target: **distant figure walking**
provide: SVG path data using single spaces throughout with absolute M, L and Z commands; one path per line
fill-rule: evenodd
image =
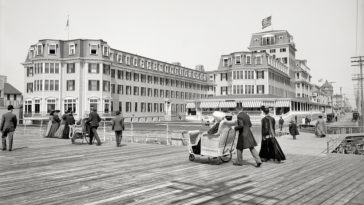
M 58 115 L 60 111 L 58 110 L 54 110 L 50 112 L 51 119 L 50 117 L 51 124 L 50 122 L 48 126 L 51 126 L 49 127 L 49 131 L 47 127 L 46 137 L 50 138 L 54 138 L 55 137 L 55 133 L 56 133 L 60 125 L 60 120 Z
M 326 127 L 325 122 L 322 115 L 319 115 L 319 118 L 316 123 L 315 130 L 315 135 L 319 137 L 325 137 L 326 135 Z
M 67 110 L 65 114 L 64 114 L 62 118 L 66 119 L 65 120 L 65 126 L 62 134 L 62 138 L 67 139 L 69 138 L 70 126 L 70 125 L 74 125 L 75 124 L 75 120 L 72 113 L 72 109 L 71 108 Z
M 8 109 L 8 112 L 2 115 L 0 130 L 2 133 L 2 150 L 5 151 L 7 150 L 7 145 L 6 138 L 10 139 L 9 140 L 9 151 L 12 151 L 13 141 L 14 132 L 15 132 L 17 124 L 17 119 L 16 115 L 12 113 L 14 108 L 12 105 L 9 105 L 7 109 Z
M 296 135 L 300 135 L 299 134 L 298 130 L 297 125 L 294 120 L 291 120 L 290 124 L 289 125 L 289 132 L 292 136 L 294 141 L 295 139 L 296 141 Z
M 279 128 L 281 132 L 283 128 L 284 121 L 282 117 L 282 115 L 279 120 Z
M 284 154 L 278 142 L 275 137 L 275 119 L 269 115 L 269 108 L 265 108 L 263 105 L 261 108 L 266 116 L 263 118 L 261 123 L 262 125 L 262 138 L 261 149 L 259 153 L 259 155 L 262 159 L 263 161 L 267 161 L 271 159 L 277 160 L 279 162 L 286 159 Z
M 120 111 L 117 111 L 114 119 L 112 119 L 112 130 L 116 131 L 115 132 L 116 144 L 117 147 L 121 147 L 122 133 L 124 129 L 125 131 L 124 120 L 123 116 L 122 116 Z
M 90 112 L 89 117 L 86 122 L 87 123 L 89 123 L 90 127 L 90 136 L 89 134 L 90 139 L 89 144 L 92 144 L 93 140 L 93 137 L 95 137 L 97 144 L 95 145 L 100 146 L 101 144 L 101 142 L 97 132 L 97 128 L 99 127 L 99 123 L 101 120 L 101 119 L 97 112 L 96 113 L 97 109 L 96 108 L 92 108 L 92 112 Z
M 243 150 L 249 148 L 250 151 L 256 162 L 256 167 L 260 167 L 262 163 L 262 162 L 257 151 L 256 151 L 254 147 L 257 146 L 257 143 L 250 128 L 251 128 L 252 124 L 249 116 L 247 113 L 243 112 L 241 108 L 238 108 L 239 113 L 237 117 L 237 124 L 238 124 L 235 128 L 236 131 L 239 131 L 238 139 L 236 148 L 237 150 L 237 161 L 232 164 L 238 166 L 243 166 Z

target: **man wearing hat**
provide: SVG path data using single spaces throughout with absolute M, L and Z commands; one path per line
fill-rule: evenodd
M 97 128 L 99 127 L 99 122 L 100 124 L 101 119 L 97 112 L 97 110 L 96 108 L 92 108 L 92 112 L 90 112 L 88 120 L 87 119 L 86 123 L 89 123 L 91 131 L 90 132 L 90 139 L 89 144 L 92 144 L 93 138 L 94 137 L 96 139 L 97 143 L 96 145 L 99 146 L 101 145 L 101 142 L 97 132 Z
M 13 135 L 17 125 L 17 119 L 16 115 L 12 113 L 14 108 L 12 105 L 9 105 L 8 108 L 8 112 L 2 115 L 0 130 L 2 133 L 2 150 L 5 151 L 6 151 L 7 147 L 6 139 L 8 136 L 9 140 L 9 151 L 12 151 L 13 137 Z

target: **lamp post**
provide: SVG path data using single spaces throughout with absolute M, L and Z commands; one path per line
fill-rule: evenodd
M 360 73 L 358 77 L 357 78 L 353 78 L 353 80 L 358 80 L 359 83 L 360 81 L 360 98 L 359 105 L 357 105 L 361 112 L 360 121 L 360 125 L 363 126 L 364 126 L 364 119 L 363 121 L 364 114 L 364 110 L 363 93 L 363 88 L 364 90 L 363 83 L 363 79 L 364 81 L 363 74 L 363 69 L 362 69 L 364 61 L 364 56 L 355 56 L 357 57 L 353 57 L 350 59 L 354 59 L 350 62 L 354 64 L 351 66 L 359 66 L 360 70 Z

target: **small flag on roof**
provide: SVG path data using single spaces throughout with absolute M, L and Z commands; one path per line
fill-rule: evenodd
M 265 27 L 271 26 L 271 24 L 272 16 L 270 16 L 268 17 L 263 19 L 262 22 L 262 29 L 267 28 Z

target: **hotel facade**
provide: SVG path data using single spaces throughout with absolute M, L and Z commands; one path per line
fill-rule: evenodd
M 77 39 L 64 41 L 63 40 L 41 40 L 30 48 L 26 60 L 23 64 L 25 69 L 24 117 L 30 120 L 46 118 L 51 110 L 59 109 L 62 113 L 66 110 L 72 109 L 76 118 L 86 117 L 93 107 L 104 117 L 110 117 L 114 111 L 121 110 L 124 116 L 128 118 L 134 118 L 138 121 L 155 121 L 173 117 L 185 116 L 186 111 L 185 100 L 206 98 L 208 88 L 207 75 L 200 66 L 195 69 L 186 68 L 177 63 L 172 64 L 133 54 L 111 48 L 104 40 Z
M 51 110 L 59 109 L 63 112 L 70 108 L 75 114 L 76 118 L 86 117 L 93 107 L 105 118 L 111 117 L 115 110 L 121 110 L 126 119 L 139 122 L 167 120 L 188 117 L 192 119 L 200 119 L 216 110 L 231 111 L 237 107 L 241 107 L 251 114 L 260 114 L 259 108 L 263 105 L 271 107 L 274 115 L 291 114 L 297 112 L 321 112 L 330 106 L 330 96 L 326 102 L 327 91 L 321 91 L 321 87 L 311 84 L 310 69 L 307 65 L 307 61 L 296 59 L 295 55 L 297 51 L 291 35 L 284 30 L 256 33 L 252 35 L 248 51 L 234 52 L 221 56 L 216 70 L 205 72 L 201 64 L 194 69 L 186 68 L 177 63 L 168 63 L 161 61 L 111 48 L 105 41 L 88 39 L 60 40 L 44 39 L 31 46 L 24 64 L 25 70 L 24 117 L 30 120 L 46 118 Z M 313 90 L 318 94 L 313 96 Z

